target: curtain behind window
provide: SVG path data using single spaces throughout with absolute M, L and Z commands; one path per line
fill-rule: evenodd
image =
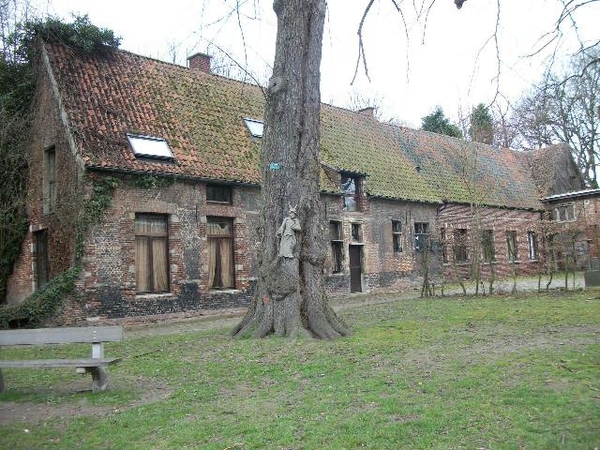
M 162 215 L 137 214 L 134 227 L 135 233 L 135 256 L 136 278 L 136 291 L 140 293 L 153 292 L 169 292 L 168 247 L 168 236 L 167 217 Z
M 207 222 L 207 229 L 209 256 L 208 281 L 209 287 L 215 289 L 234 288 L 234 267 L 233 248 L 232 225 L 230 219 L 225 219 L 209 218 Z
M 167 238 L 154 238 L 152 241 L 152 266 L 154 277 L 154 292 L 163 292 L 167 291 L 169 286 L 167 262 L 168 261 L 167 254 Z

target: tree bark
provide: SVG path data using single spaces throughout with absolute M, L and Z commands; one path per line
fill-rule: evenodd
M 320 69 L 323 26 L 326 9 L 326 0 L 275 0 L 273 7 L 278 19 L 278 27 L 273 75 L 268 86 L 261 160 L 262 186 L 262 215 L 259 236 L 261 240 L 261 253 L 259 257 L 259 276 L 256 295 L 245 317 L 232 331 L 233 336 L 263 337 L 271 334 L 294 337 L 303 335 L 326 339 L 349 335 L 349 330 L 329 305 L 324 283 L 323 270 L 326 253 L 325 236 L 319 181 Z M 292 257 L 279 256 L 278 229 L 291 208 L 296 208 L 300 225 Z

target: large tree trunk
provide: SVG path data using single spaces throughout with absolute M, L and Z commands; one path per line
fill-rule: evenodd
M 323 26 L 326 9 L 326 0 L 275 0 L 273 7 L 279 19 L 273 75 L 268 86 L 261 162 L 262 180 L 262 223 L 259 233 L 261 244 L 257 293 L 245 317 L 231 333 L 235 336 L 263 337 L 272 334 L 291 337 L 305 335 L 320 338 L 333 338 L 348 334 L 348 329 L 329 306 L 324 285 L 323 268 L 326 252 L 322 205 L 320 200 L 319 175 L 320 68 Z M 296 243 L 293 249 L 293 257 L 280 256 L 278 230 L 291 207 L 296 207 L 301 231 L 295 231 Z

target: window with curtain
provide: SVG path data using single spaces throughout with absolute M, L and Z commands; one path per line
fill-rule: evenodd
M 358 211 L 358 199 L 360 195 L 361 187 L 361 183 L 359 178 L 355 176 L 342 174 L 341 178 L 341 182 L 340 187 L 343 192 L 344 207 L 343 210 L 350 212 Z
M 529 231 L 527 237 L 528 235 L 528 252 L 529 260 L 535 261 L 538 260 L 538 242 L 537 235 L 534 231 Z
M 456 263 L 464 263 L 468 261 L 468 252 L 467 248 L 468 242 L 467 243 L 468 234 L 467 229 L 455 229 L 454 232 L 454 259 Z
M 415 235 L 415 251 L 420 252 L 425 250 L 429 242 L 429 223 L 416 222 L 414 223 Z
M 169 291 L 168 236 L 168 225 L 167 216 L 154 214 L 136 214 L 135 223 L 135 257 L 136 279 L 136 293 L 161 293 Z
M 207 217 L 207 237 L 209 253 L 209 266 L 208 270 L 209 278 L 209 285 L 210 289 L 228 289 L 235 288 L 234 273 L 233 234 L 233 225 L 232 220 L 228 218 Z
M 506 231 L 507 252 L 508 262 L 514 262 L 518 260 L 517 234 L 516 231 Z
M 394 253 L 398 253 L 402 252 L 402 222 L 397 220 L 392 220 L 392 233 L 393 249 Z
M 494 241 L 494 234 L 493 230 L 489 229 L 487 230 L 483 230 L 482 235 L 482 242 L 483 256 L 484 262 L 489 263 L 496 261 Z
M 553 212 L 554 220 L 560 222 L 571 221 L 575 220 L 574 208 L 574 204 L 567 204 L 561 205 L 555 207 Z

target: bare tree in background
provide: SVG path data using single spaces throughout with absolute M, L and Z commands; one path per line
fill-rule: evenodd
M 573 156 L 588 186 L 594 188 L 598 188 L 598 166 L 600 159 L 600 117 L 598 117 L 598 100 L 600 96 L 600 64 L 594 63 L 600 55 L 600 49 L 578 55 L 573 62 L 571 74 L 558 75 L 553 73 L 548 74 L 543 81 L 522 98 L 515 109 L 513 122 L 520 134 L 525 148 L 537 148 L 561 142 L 568 142 L 573 152 Z
M 31 67 L 23 60 L 23 55 L 15 36 L 21 24 L 31 18 L 29 1 L 0 0 L 0 43 L 2 51 L 2 57 L 0 61 L 0 304 L 5 301 L 7 279 L 12 272 L 14 263 L 19 255 L 27 227 L 26 197 L 27 193 L 27 165 L 26 146 L 29 141 L 29 106 L 33 87 Z
M 363 93 L 359 91 L 353 91 L 347 101 L 345 107 L 349 109 L 354 111 L 358 111 L 363 110 L 369 108 L 373 108 L 374 112 L 374 116 L 377 120 L 381 121 L 383 120 L 381 111 L 384 100 L 383 95 L 368 95 Z
M 518 148 L 519 144 L 518 131 L 515 126 L 515 125 L 511 119 L 511 108 L 509 104 L 502 104 L 497 101 L 492 106 L 492 113 L 495 130 L 494 145 L 495 145 L 501 148 Z

